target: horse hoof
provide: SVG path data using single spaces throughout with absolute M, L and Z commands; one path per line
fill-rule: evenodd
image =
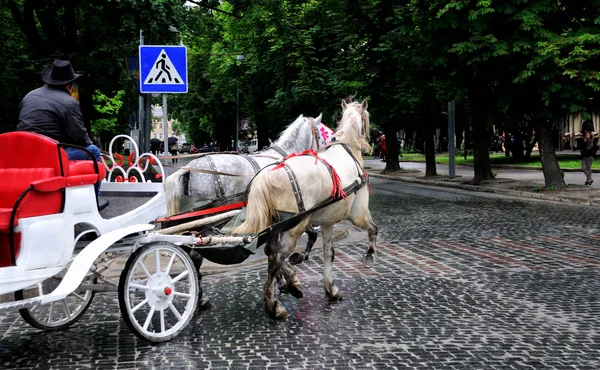
M 362 261 L 365 268 L 372 268 L 374 265 L 376 261 L 374 254 L 370 253 L 366 253 L 363 257 Z
M 287 292 L 293 296 L 293 297 L 298 298 L 298 299 L 303 298 L 303 293 L 300 285 L 298 284 L 296 285 L 288 285 L 286 288 Z
M 278 304 L 277 304 L 273 315 L 275 319 L 283 320 L 288 318 L 289 316 L 288 312 L 286 310 L 282 305 Z
M 344 294 L 339 291 L 334 295 L 328 295 L 328 298 L 329 302 L 335 302 L 342 301 L 344 298 Z
M 296 252 L 291 255 L 290 254 L 289 260 L 290 264 L 295 265 L 297 265 L 303 262 L 305 259 L 304 255 L 300 253 Z

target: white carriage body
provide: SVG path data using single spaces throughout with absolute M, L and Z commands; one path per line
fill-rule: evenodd
M 77 242 L 84 234 L 93 233 L 98 237 L 96 244 L 97 254 L 88 253 L 85 260 L 78 260 L 79 264 L 75 264 L 70 268 L 87 272 L 98 256 L 118 240 L 130 234 L 151 230 L 153 226 L 149 224 L 167 213 L 163 182 L 128 182 L 129 175 L 135 170 L 145 180 L 143 173 L 147 168 L 148 161 L 143 169 L 140 165 L 140 157 L 151 157 L 158 166 L 164 181 L 164 170 L 158 159 L 151 154 L 138 155 L 137 146 L 132 139 L 122 134 L 113 139 L 111 147 L 115 140 L 122 137 L 132 141 L 137 158 L 126 172 L 121 166 L 113 165 L 107 168 L 109 180 L 113 172 L 118 172 L 125 176 L 125 182 L 109 182 L 103 180 L 101 190 L 109 192 L 146 192 L 155 194 L 150 200 L 141 206 L 122 215 L 109 219 L 103 219 L 98 210 L 96 200 L 96 190 L 94 184 L 66 187 L 64 191 L 64 204 L 60 213 L 18 219 L 18 223 L 14 229 L 15 234 L 20 233 L 20 248 L 14 266 L 0 267 L 0 294 L 10 293 L 35 284 L 59 273 L 72 259 Z M 119 238 L 102 236 L 120 229 Z M 117 162 L 111 150 L 110 157 L 113 164 Z

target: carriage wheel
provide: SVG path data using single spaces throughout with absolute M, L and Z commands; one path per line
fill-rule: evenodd
M 197 274 L 192 261 L 186 252 L 178 246 L 164 242 L 154 242 L 141 247 L 130 256 L 121 275 L 119 283 L 119 304 L 123 319 L 132 332 L 141 338 L 154 342 L 163 342 L 171 339 L 184 329 L 192 318 L 197 305 L 199 285 Z
M 95 294 L 93 290 L 85 290 L 80 286 L 68 296 L 61 300 L 29 308 L 20 309 L 19 312 L 23 319 L 33 327 L 47 331 L 53 331 L 63 329 L 68 327 L 75 323 L 86 311 L 90 305 Z M 20 300 L 30 298 L 44 294 L 48 294 L 54 290 L 61 282 L 68 268 L 60 273 L 42 282 L 22 290 L 15 291 L 15 299 Z M 97 278 L 91 273 L 87 275 L 82 284 L 93 284 L 97 283 Z

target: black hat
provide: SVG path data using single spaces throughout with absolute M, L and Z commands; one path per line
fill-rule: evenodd
M 73 68 L 69 61 L 60 60 L 53 62 L 53 66 L 44 70 L 41 75 L 42 81 L 50 85 L 64 85 L 68 84 L 72 82 L 81 76 L 81 74 L 75 74 Z

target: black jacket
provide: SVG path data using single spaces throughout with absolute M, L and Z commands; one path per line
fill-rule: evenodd
M 19 122 L 17 128 L 18 131 L 25 131 L 39 133 L 50 137 L 60 142 L 84 146 L 92 144 L 85 127 L 79 103 L 64 88 L 60 87 L 45 86 L 30 92 L 25 96 L 20 105 Z

